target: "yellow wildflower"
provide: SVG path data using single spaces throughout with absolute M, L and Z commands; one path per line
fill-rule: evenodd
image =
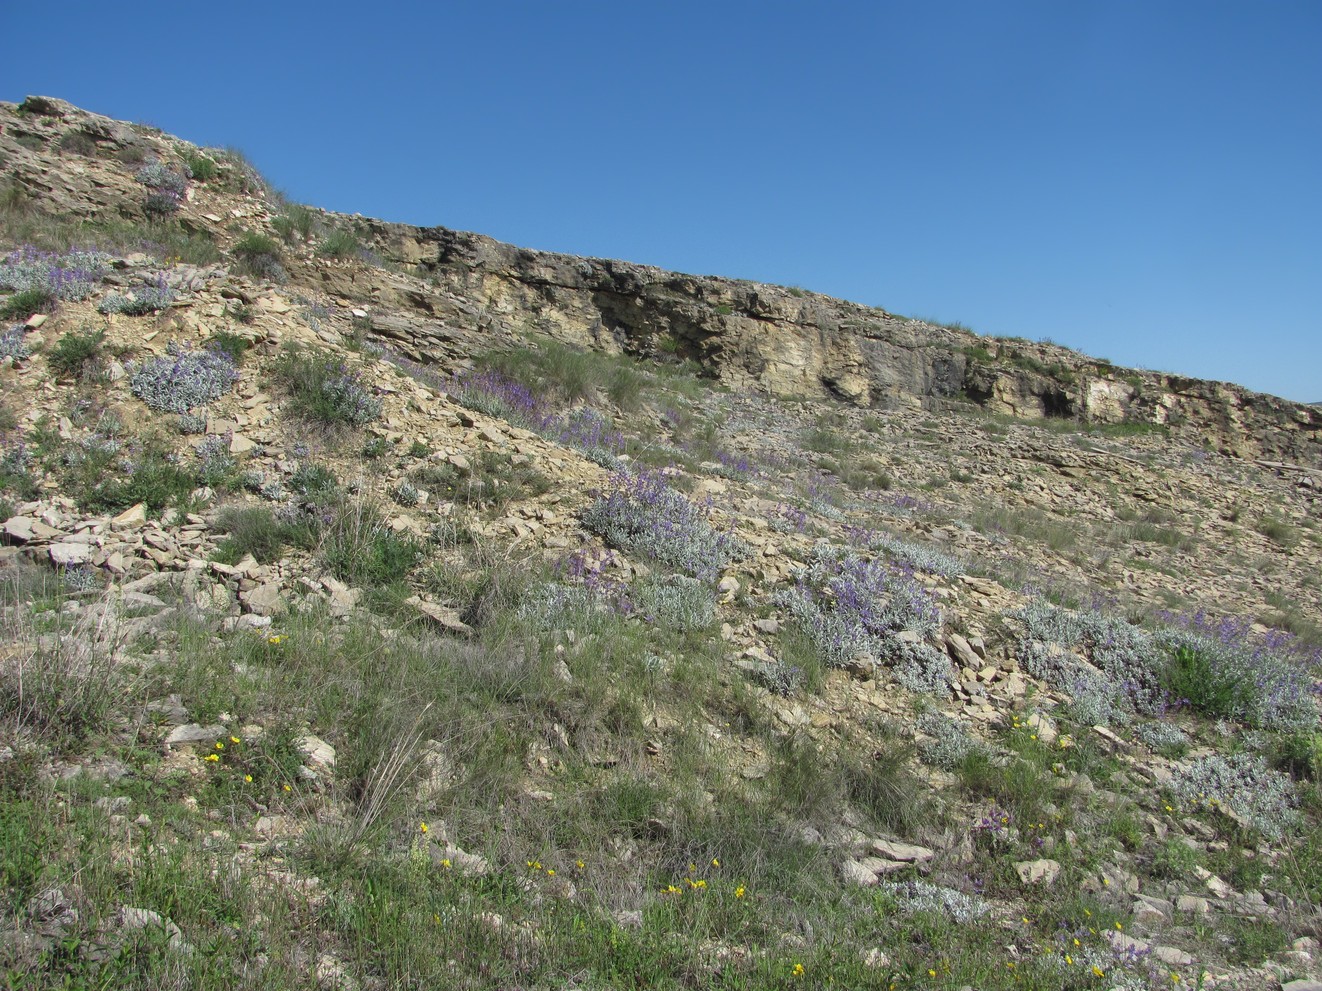
M 249 775 L 245 775 L 244 780 L 247 783 L 252 783 L 253 779 L 252 775 L 248 774 Z
M 745 895 L 746 892 L 744 887 L 741 885 L 736 888 L 734 894 L 737 899 L 742 899 Z
M 219 755 L 213 753 L 206 756 L 205 760 L 209 762 L 219 762 Z
M 429 829 L 427 822 L 421 822 L 419 826 L 421 833 L 426 834 Z

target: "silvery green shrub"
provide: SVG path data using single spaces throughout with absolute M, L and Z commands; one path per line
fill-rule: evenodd
M 895 663 L 897 676 L 918 691 L 942 693 L 949 676 L 949 661 L 924 641 L 940 629 L 941 619 L 932 596 L 905 570 L 862 557 L 820 541 L 807 567 L 800 571 L 796 586 L 777 595 L 777 602 L 791 613 L 810 637 L 821 656 L 830 666 L 845 666 L 861 655 Z
M 712 580 L 728 564 L 744 553 L 743 545 L 733 534 L 712 528 L 705 512 L 667 484 L 661 475 L 651 472 L 615 475 L 613 492 L 599 498 L 584 511 L 581 518 L 584 526 L 614 547 L 639 554 L 701 580 Z
M 40 251 L 32 246 L 24 246 L 5 256 L 0 263 L 0 289 L 20 292 L 35 290 L 47 292 L 63 301 L 81 301 L 89 297 L 109 268 L 111 259 L 109 255 L 91 249 L 75 249 L 60 253 Z
M 238 377 L 233 361 L 225 354 L 209 350 L 183 347 L 172 341 L 168 346 L 167 356 L 154 358 L 138 363 L 130 363 L 128 367 L 131 391 L 152 409 L 179 414 L 187 413 L 195 407 L 214 401 L 229 391 Z
M 946 770 L 953 770 L 972 754 L 989 751 L 986 745 L 974 737 L 962 722 L 939 713 L 930 712 L 918 720 L 918 729 L 931 738 L 919 745 L 919 757 L 924 763 Z
M 0 334 L 0 359 L 11 358 L 15 361 L 22 361 L 31 356 L 31 350 L 24 340 L 26 331 L 24 326 L 20 324 Z
M 715 595 L 709 584 L 681 575 L 648 576 L 637 582 L 631 590 L 634 607 L 644 618 L 660 626 L 680 630 L 700 629 L 711 625 L 715 618 Z
M 141 285 L 134 288 L 129 295 L 115 293 L 109 294 L 100 300 L 97 305 L 98 311 L 104 314 L 115 313 L 136 316 L 157 312 L 170 306 L 174 298 L 174 292 L 165 282 L 163 276 L 158 276 L 154 282 Z
M 1068 610 L 1037 599 L 1015 614 L 1026 628 L 1016 650 L 1026 672 L 1073 693 L 1080 716 L 1125 723 L 1132 714 L 1162 715 L 1170 705 L 1185 705 L 1208 716 L 1237 719 L 1257 728 L 1291 730 L 1315 727 L 1318 716 L 1309 679 L 1300 665 L 1291 661 L 1272 638 L 1258 638 L 1246 625 L 1223 622 L 1213 631 L 1196 622 L 1191 628 L 1173 627 L 1151 632 L 1099 612 Z
M 174 193 L 181 197 L 187 189 L 187 177 L 167 166 L 159 159 L 145 164 L 139 169 L 135 176 L 138 182 L 150 189 Z
M 201 484 L 214 487 L 227 481 L 232 477 L 237 469 L 237 459 L 230 453 L 227 439 L 215 434 L 204 439 L 195 449 L 197 464 L 196 474 Z
M 1289 776 L 1268 767 L 1262 756 L 1241 752 L 1229 756 L 1213 755 L 1195 761 L 1177 770 L 1171 784 L 1172 792 L 1190 807 L 1226 812 L 1239 819 L 1269 839 L 1277 839 L 1298 822 L 1298 796 Z
M 892 560 L 911 567 L 915 570 L 948 578 L 964 573 L 967 569 L 963 562 L 949 555 L 930 547 L 905 540 L 887 532 L 863 532 L 861 541 L 870 551 L 885 553 Z
M 897 882 L 882 881 L 877 890 L 894 898 L 900 911 L 906 914 L 926 912 L 945 914 L 958 923 L 972 922 L 988 913 L 993 906 L 981 897 L 916 879 Z

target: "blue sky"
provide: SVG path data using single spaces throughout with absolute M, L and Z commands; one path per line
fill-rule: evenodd
M 346 4 L 328 3 L 113 4 L 10 5 L 3 18 L 10 44 L 0 68 L 0 100 L 51 94 L 113 117 L 152 124 L 198 143 L 239 146 L 291 198 L 330 209 L 481 232 L 520 245 L 804 287 L 902 313 L 965 323 L 981 333 L 1052 339 L 1117 363 L 1232 381 L 1304 402 L 1322 399 L 1322 3 L 1306 2 L 1145 2 L 795 3 L 462 2 Z

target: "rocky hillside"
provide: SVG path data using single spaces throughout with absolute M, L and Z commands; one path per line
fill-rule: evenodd
M 1320 410 L 1223 385 L 1117 368 L 1052 345 L 983 338 L 801 291 L 517 249 L 477 235 L 345 217 L 282 200 L 241 156 L 84 112 L 54 99 L 0 105 L 0 928 L 0 971 L 9 987 L 966 988 L 1318 987 L 1322 884 Z

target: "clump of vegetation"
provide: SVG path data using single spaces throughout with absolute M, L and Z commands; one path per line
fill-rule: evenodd
M 342 506 L 325 527 L 320 536 L 318 547 L 319 556 L 338 578 L 353 585 L 366 586 L 385 586 L 397 582 L 411 571 L 424 557 L 426 548 L 423 542 L 406 531 L 393 530 L 378 507 L 368 502 L 360 501 Z
M 742 545 L 733 534 L 713 528 L 704 512 L 681 494 L 668 486 L 662 476 L 655 472 L 616 476 L 613 491 L 600 498 L 583 512 L 582 521 L 586 528 L 617 548 L 638 553 L 694 577 L 709 580 L 717 576 L 724 567 L 743 553 Z
M 45 252 L 28 245 L 9 253 L 0 264 L 0 291 L 7 291 L 11 294 L 0 303 L 0 319 L 15 318 L 25 319 L 38 312 L 48 312 L 61 301 L 80 301 L 88 298 L 109 268 L 109 257 L 100 252 L 88 250 L 71 250 L 63 252 Z
M 149 217 L 164 217 L 175 213 L 181 206 L 187 189 L 188 177 L 159 161 L 152 161 L 142 166 L 136 173 L 136 180 L 149 189 L 143 207 Z
M 155 410 L 180 414 L 213 401 L 230 391 L 239 376 L 229 355 L 205 348 L 196 349 L 169 342 L 167 355 L 129 364 L 130 387 L 134 395 Z
M 25 340 L 26 332 L 26 327 L 21 324 L 0 332 L 0 360 L 8 358 L 15 362 L 25 361 L 31 354 L 31 350 Z
M 272 219 L 272 226 L 285 241 L 292 244 L 298 241 L 306 241 L 318 228 L 317 213 L 310 208 L 296 203 L 287 203 L 281 214 Z
M 141 316 L 161 311 L 169 307 L 174 299 L 174 292 L 167 284 L 163 275 L 158 275 L 155 280 L 135 287 L 128 295 L 113 293 L 102 298 L 97 305 L 98 312 L 105 314 L 115 313 L 132 316 Z
M 220 172 L 220 168 L 214 160 L 200 151 L 187 150 L 183 153 L 182 158 L 190 177 L 200 182 L 207 182 L 215 178 Z
M 289 393 L 291 408 L 297 415 L 319 423 L 364 426 L 380 417 L 383 406 L 382 400 L 374 396 L 363 383 L 361 373 L 332 358 L 290 349 L 283 354 L 274 367 L 274 371 Z
M 1282 649 L 1286 644 L 1260 638 L 1245 625 L 1232 622 L 1213 623 L 1198 615 L 1186 627 L 1171 627 L 1151 633 L 1114 616 L 1088 611 L 1076 612 L 1036 601 L 1015 614 L 1026 626 L 1017 654 L 1029 673 L 1062 686 L 1073 695 L 1081 717 L 1100 723 L 1129 721 L 1133 714 L 1155 715 L 1181 704 L 1205 715 L 1237 719 L 1255 727 L 1292 730 L 1314 726 L 1318 719 L 1307 677 Z M 1091 666 L 1082 666 L 1072 659 L 1071 651 L 1086 657 Z
M 454 502 L 473 508 L 502 508 L 512 501 L 533 498 L 550 490 L 552 481 L 530 463 L 498 451 L 482 451 L 469 466 L 463 468 L 451 463 L 428 464 L 414 470 L 411 475 L 412 482 L 425 487 L 441 500 Z
M 1242 752 L 1228 756 L 1212 755 L 1193 762 L 1179 771 L 1172 783 L 1172 791 L 1190 811 L 1200 810 L 1225 815 L 1271 840 L 1278 839 L 1298 821 L 1298 796 L 1289 777 L 1268 767 L 1260 756 Z
M 100 374 L 102 361 L 102 349 L 105 339 L 105 331 L 84 327 L 81 331 L 64 334 L 46 354 L 47 364 L 57 376 L 82 380 L 96 377 Z
M 906 573 L 824 543 L 819 543 L 808 567 L 801 572 L 795 587 L 780 594 L 777 601 L 797 619 L 827 664 L 840 667 L 853 664 L 891 662 L 901 683 L 912 690 L 927 694 L 947 694 L 951 672 L 948 659 L 925 640 L 940 627 L 940 617 L 932 597 Z
M 357 257 L 361 250 L 361 243 L 356 232 L 346 228 L 335 228 L 317 246 L 316 253 L 320 256 L 340 260 L 345 260 Z
M 231 250 L 234 257 L 238 259 L 238 271 L 253 278 L 283 284 L 288 277 L 282 263 L 282 251 L 277 241 L 258 233 L 248 232 L 239 238 Z

